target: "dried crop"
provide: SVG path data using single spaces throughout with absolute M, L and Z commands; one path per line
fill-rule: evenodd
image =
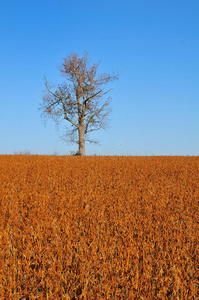
M 199 184 L 199 157 L 70 157 L 48 156 L 2 156 L 0 158 L 0 229 L 0 299 L 116 299 L 199 299 Z

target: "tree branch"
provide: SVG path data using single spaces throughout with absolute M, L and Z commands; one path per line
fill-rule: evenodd
M 100 90 L 100 91 L 91 96 L 85 100 L 85 104 L 92 99 L 102 92 L 102 90 Z
M 63 102 L 63 100 L 61 100 L 63 106 L 64 112 L 64 119 L 68 121 L 78 128 L 79 128 L 79 125 L 77 124 L 67 116 L 67 111 Z
M 56 98 L 61 98 L 55 94 L 50 90 L 48 86 L 46 77 L 43 75 L 45 79 L 45 85 L 50 94 L 51 94 Z
M 99 128 L 89 129 L 91 130 L 86 130 L 85 133 L 86 134 L 93 131 L 96 131 L 102 128 L 100 126 Z

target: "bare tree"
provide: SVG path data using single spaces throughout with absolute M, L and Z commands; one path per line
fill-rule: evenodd
M 100 62 L 90 65 L 90 60 L 87 52 L 85 52 L 82 58 L 77 54 L 71 54 L 63 59 L 63 63 L 60 69 L 61 74 L 66 78 L 66 81 L 56 87 L 50 86 L 45 76 L 44 75 L 45 80 L 46 92 L 42 98 L 42 102 L 40 106 L 43 118 L 51 118 L 55 120 L 57 124 L 64 120 L 68 122 L 71 126 L 67 126 L 64 138 L 68 141 L 79 145 L 78 155 L 85 155 L 85 141 L 96 142 L 88 138 L 88 134 L 91 132 L 106 128 L 107 124 L 108 116 L 110 112 L 110 97 L 104 99 L 107 94 L 110 90 L 104 90 L 104 86 L 110 82 L 118 78 L 118 75 L 112 75 L 105 73 L 97 74 L 97 72 Z

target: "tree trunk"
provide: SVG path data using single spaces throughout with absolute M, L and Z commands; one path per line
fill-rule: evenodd
M 84 156 L 85 154 L 85 143 L 84 128 L 84 124 L 80 124 L 82 125 L 79 125 L 79 154 L 80 156 Z

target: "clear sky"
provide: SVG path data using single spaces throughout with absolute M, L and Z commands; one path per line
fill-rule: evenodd
M 89 52 L 93 62 L 102 59 L 100 71 L 114 72 L 118 71 L 122 73 L 119 80 L 110 85 L 114 88 L 111 92 L 113 110 L 111 116 L 110 128 L 95 133 L 91 136 L 101 141 L 99 145 L 86 145 L 86 154 L 109 155 L 199 155 L 199 0 L 0 0 L 0 101 L 1 105 L 0 116 L 0 154 L 11 154 L 22 151 L 29 151 L 33 154 L 67 154 L 77 150 L 77 146 L 64 143 L 59 138 L 63 130 L 58 131 L 55 125 L 50 119 L 44 127 L 38 109 L 44 88 L 43 73 L 51 83 L 61 83 L 63 80 L 57 68 L 62 62 L 63 57 L 72 52 L 76 52 L 82 55 L 85 50 Z

